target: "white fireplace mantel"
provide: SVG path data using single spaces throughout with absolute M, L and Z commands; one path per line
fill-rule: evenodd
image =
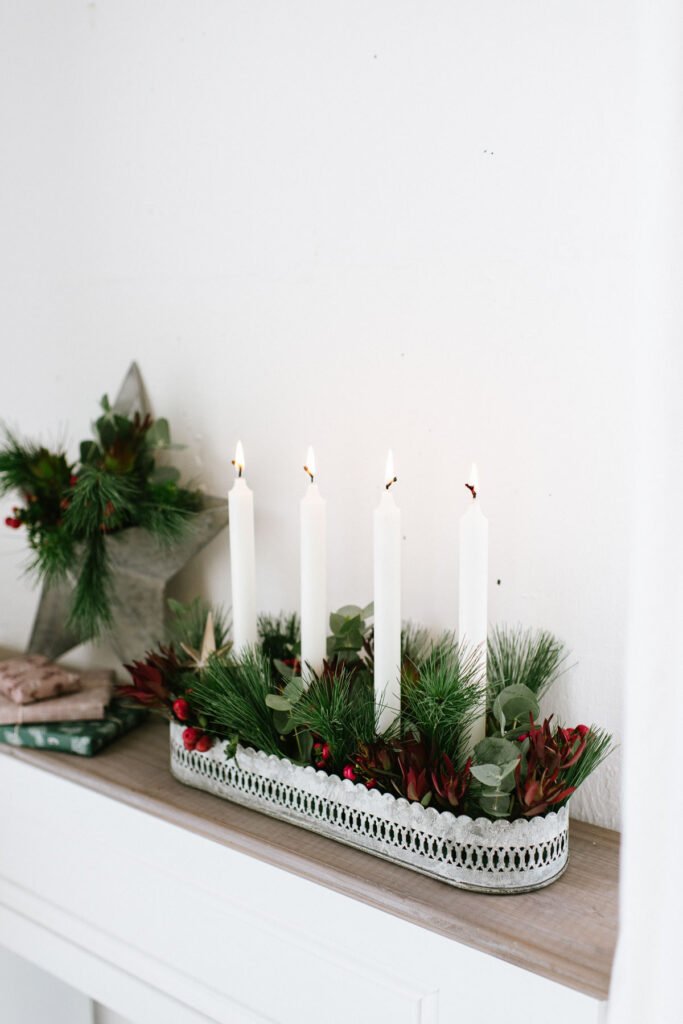
M 524 896 L 490 897 L 462 892 L 177 784 L 167 771 L 165 727 L 151 722 L 94 759 L 6 748 L 0 757 L 0 944 L 136 1024 L 204 1024 L 220 1022 L 259 1024 L 370 1024 L 485 1024 L 497 1020 L 513 1024 L 551 1015 L 556 1024 L 596 1024 L 602 1017 L 615 938 L 617 838 L 614 833 L 584 825 L 573 826 L 571 864 L 564 878 L 546 890 Z

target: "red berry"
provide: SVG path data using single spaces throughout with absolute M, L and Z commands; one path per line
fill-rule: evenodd
M 176 716 L 181 722 L 185 722 L 190 718 L 191 710 L 187 701 L 183 698 L 179 698 L 172 704 L 173 711 Z
M 351 764 L 347 764 L 343 770 L 343 777 L 348 780 L 354 782 L 356 781 L 356 775 L 353 767 Z
M 314 743 L 312 748 L 314 753 L 316 754 L 320 754 L 322 750 L 322 744 L 320 743 Z
M 13 529 L 18 529 L 21 525 L 21 520 L 15 517 L 5 517 L 5 525 Z
M 325 768 L 325 762 L 321 760 L 317 760 L 315 763 L 315 767 L 320 770 Z
M 78 482 L 78 476 L 73 474 L 72 474 L 69 479 L 69 483 L 72 487 L 76 485 Z
M 590 732 L 590 728 L 585 725 L 579 725 L 575 728 L 581 738 L 583 738 L 586 734 Z
M 195 749 L 199 752 L 206 752 L 212 748 L 213 744 L 213 738 L 204 732 L 199 738 L 196 744 Z
M 322 747 L 321 754 L 323 760 L 327 760 L 331 757 L 331 752 L 329 744 L 325 743 Z
M 377 785 L 377 780 L 373 778 L 369 778 L 365 783 L 365 784 L 368 789 L 372 789 L 376 787 Z
M 190 751 L 195 749 L 202 734 L 201 734 L 200 730 L 194 727 L 187 727 L 183 732 L 182 737 L 185 748 Z

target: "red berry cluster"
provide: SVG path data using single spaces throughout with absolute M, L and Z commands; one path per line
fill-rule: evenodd
M 13 507 L 13 515 L 5 518 L 5 525 L 10 528 L 15 529 L 19 528 L 22 524 L 23 521 L 20 517 L 21 510 L 17 507 Z
M 214 742 L 213 737 L 195 727 L 189 726 L 183 732 L 182 736 L 185 749 L 189 751 L 207 752 L 212 747 Z
M 214 741 L 213 737 L 194 726 L 189 726 L 183 730 L 182 738 L 185 748 L 189 751 L 195 750 L 202 753 L 210 750 L 213 745 Z M 188 701 L 183 698 L 177 698 L 171 706 L 176 717 L 180 722 L 187 722 L 191 716 L 191 709 Z
M 182 698 L 174 700 L 172 707 L 174 714 L 180 722 L 187 722 L 191 716 L 191 710 L 188 701 Z
M 361 781 L 368 789 L 374 789 L 377 785 L 377 780 L 373 777 L 366 779 L 359 779 L 353 764 L 347 764 L 343 770 L 343 778 L 355 783 L 355 782 Z
M 331 752 L 329 744 L 321 742 L 316 742 L 313 746 L 313 754 L 315 767 L 320 770 L 324 770 L 329 767 L 329 763 L 331 759 Z

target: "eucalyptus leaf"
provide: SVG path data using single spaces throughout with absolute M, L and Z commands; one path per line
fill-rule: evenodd
M 362 609 L 356 605 L 345 605 L 338 609 L 336 614 L 346 619 L 353 618 L 360 618 L 362 615 Z
M 265 701 L 267 706 L 276 711 L 290 713 L 292 710 L 292 703 L 283 696 L 279 694 L 271 694 L 266 694 Z
M 290 714 L 283 711 L 274 711 L 273 716 L 273 722 L 279 734 L 285 736 L 294 730 L 294 724 Z
M 484 764 L 480 765 L 473 765 L 471 768 L 471 773 L 474 778 L 484 786 L 497 789 L 502 776 L 500 766 L 489 764 Z
M 530 713 L 536 721 L 540 712 L 539 703 L 534 693 L 525 684 L 514 684 L 503 689 L 498 695 L 493 703 L 492 712 L 499 723 L 502 734 L 515 727 L 520 723 L 528 722 Z
M 292 676 L 290 680 L 283 690 L 283 695 L 292 706 L 299 701 L 304 692 L 304 686 L 301 677 L 297 676 Z
M 502 765 L 487 764 L 471 766 L 472 776 L 485 787 L 500 792 L 510 792 L 515 786 L 514 773 L 519 760 L 517 756 L 514 760 Z
M 159 418 L 153 422 L 147 433 L 147 443 L 153 447 L 167 447 L 170 443 L 170 431 L 168 421 L 164 418 Z
M 520 750 L 517 744 L 508 739 L 497 737 L 488 737 L 480 741 L 475 747 L 474 752 L 476 762 L 480 765 L 496 765 L 501 766 L 518 757 Z
M 294 675 L 294 670 L 292 666 L 286 664 L 282 661 L 278 659 L 274 659 L 273 662 L 274 667 L 285 680 L 290 680 Z
M 512 797 L 505 793 L 495 792 L 493 793 L 484 793 L 479 799 L 479 804 L 482 810 L 489 816 L 495 818 L 508 818 L 512 808 Z
M 307 730 L 301 730 L 297 735 L 297 739 L 299 747 L 300 756 L 302 764 L 309 764 L 312 758 L 313 736 L 311 732 Z
M 332 633 L 337 634 L 343 628 L 345 620 L 344 616 L 337 612 L 330 613 L 330 628 Z

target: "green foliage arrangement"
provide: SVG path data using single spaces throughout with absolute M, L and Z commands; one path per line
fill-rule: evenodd
M 490 639 L 497 656 L 489 688 L 489 732 L 468 757 L 470 725 L 483 712 L 482 669 L 479 655 L 447 635 L 434 640 L 423 630 L 409 625 L 403 631 L 401 719 L 385 734 L 378 735 L 372 671 L 372 608 L 348 605 L 331 615 L 327 661 L 306 688 L 301 676 L 299 624 L 295 616 L 263 616 L 259 623 L 260 647 L 236 659 L 228 647 L 210 653 L 187 685 L 187 664 L 178 678 L 178 656 L 173 645 L 130 667 L 133 683 L 124 694 L 161 709 L 185 726 L 183 740 L 187 749 L 206 751 L 218 740 L 228 740 L 224 752 L 231 757 L 239 742 L 353 781 L 451 812 L 495 818 L 531 817 L 561 807 L 612 750 L 612 738 L 602 729 L 580 725 L 569 729 L 540 718 L 538 698 L 556 678 L 566 655 L 562 646 L 551 634 L 498 629 Z M 177 608 L 176 624 L 191 623 L 194 640 L 200 631 L 196 611 L 191 614 Z M 160 691 L 157 670 L 167 671 L 166 687 Z M 188 651 L 187 638 L 178 635 L 181 651 Z M 225 637 L 216 635 L 217 646 Z
M 101 414 L 94 425 L 93 438 L 82 441 L 78 461 L 71 463 L 63 450 L 52 451 L 5 430 L 5 445 L 0 451 L 0 495 L 16 491 L 23 501 L 4 522 L 11 528 L 26 527 L 31 554 L 29 569 L 49 585 L 71 573 L 77 577 L 70 621 L 84 639 L 96 637 L 111 621 L 112 569 L 106 537 L 134 526 L 144 529 L 162 545 L 174 544 L 190 526 L 192 514 L 202 507 L 199 492 L 180 486 L 178 469 L 157 463 L 159 454 L 171 447 L 167 420 L 121 415 L 104 396 L 101 403 Z
M 513 629 L 509 628 L 494 627 L 489 635 L 487 647 L 487 677 L 490 706 L 503 689 L 512 685 L 524 685 L 540 699 L 565 670 L 568 655 L 562 642 L 545 629 L 536 631 L 519 627 Z

